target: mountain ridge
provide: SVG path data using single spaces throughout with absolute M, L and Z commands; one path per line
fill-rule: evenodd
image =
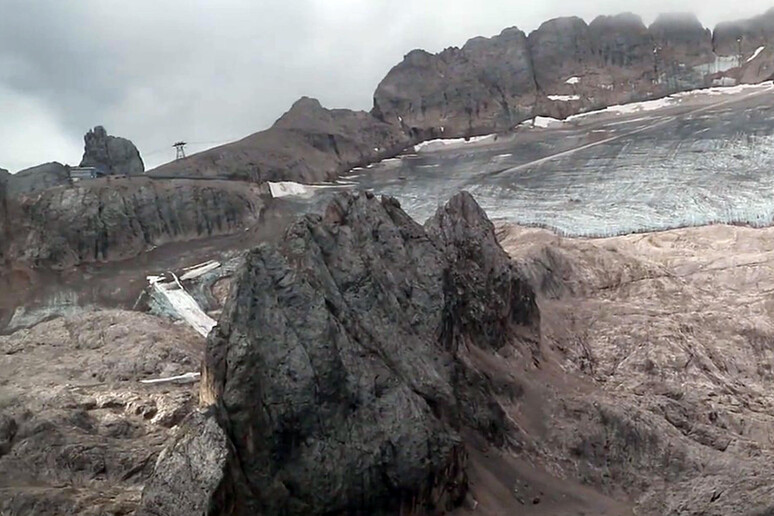
M 151 176 L 214 176 L 254 181 L 287 180 L 310 183 L 330 180 L 354 167 L 363 166 L 394 155 L 419 141 L 437 138 L 468 137 L 509 130 L 521 122 L 537 116 L 560 118 L 613 105 L 662 97 L 673 93 L 712 86 L 715 80 L 724 84 L 762 82 L 774 73 L 774 10 L 752 18 L 719 24 L 714 31 L 704 27 L 693 13 L 662 14 L 647 28 L 638 15 L 631 13 L 597 17 L 589 23 L 577 17 L 561 17 L 548 20 L 528 35 L 513 26 L 492 37 L 473 36 L 461 47 L 452 46 L 434 54 L 418 48 L 410 51 L 386 75 L 376 88 L 371 112 L 324 108 L 317 102 L 297 102 L 269 128 L 241 139 L 158 167 L 148 172 Z M 289 115 L 309 121 L 309 127 L 294 127 L 295 133 L 287 133 L 283 121 Z M 341 147 L 358 149 L 344 160 L 336 150 Z M 369 136 L 353 136 L 352 128 Z

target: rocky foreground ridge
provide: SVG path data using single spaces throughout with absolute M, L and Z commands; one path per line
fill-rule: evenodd
M 774 419 L 774 400 L 769 393 L 773 366 L 771 301 L 774 230 L 715 226 L 593 240 L 561 238 L 545 230 L 503 226 L 496 230 L 468 194 L 458 194 L 422 227 L 406 216 L 395 200 L 359 194 L 339 196 L 322 215 L 301 218 L 277 245 L 264 244 L 249 252 L 233 277 L 199 285 L 221 300 L 224 285 L 232 284 L 217 325 L 205 343 L 194 331 L 147 314 L 91 309 L 0 337 L 0 363 L 4 372 L 0 416 L 0 510 L 6 514 L 328 514 L 333 513 L 498 515 L 767 514 L 774 510 L 771 429 Z M 198 400 L 192 384 L 138 382 L 196 371 L 204 354 Z
M 469 194 L 458 194 L 423 227 L 408 217 L 394 199 L 360 194 L 338 196 L 321 216 L 307 216 L 291 227 L 278 247 L 263 245 L 250 252 L 231 292 L 218 325 L 210 335 L 204 362 L 201 401 L 210 407 L 189 419 L 186 430 L 158 460 L 154 476 L 144 491 L 141 514 L 355 514 L 442 513 L 460 505 L 468 491 L 464 434 L 471 431 L 497 446 L 508 444 L 512 427 L 496 396 L 512 394 L 515 387 L 497 382 L 483 372 L 482 357 L 508 346 L 526 364 L 539 363 L 539 315 L 532 290 L 520 277 L 495 239 L 492 225 Z

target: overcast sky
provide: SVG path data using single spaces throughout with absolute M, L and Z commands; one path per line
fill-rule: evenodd
M 576 14 L 590 22 L 596 15 L 635 11 L 649 24 L 660 11 L 694 11 L 705 25 L 759 14 L 774 5 L 774 0 L 735 2 L 727 0 L 602 0 L 570 2 L 554 0 L 136 0 L 0 0 L 0 167 L 15 171 L 47 161 L 77 164 L 82 156 L 82 135 L 93 125 L 103 124 L 111 134 L 129 137 L 139 148 L 148 168 L 174 158 L 173 142 L 182 139 L 192 142 L 189 152 L 232 140 L 268 127 L 301 95 L 316 97 L 327 107 L 370 108 L 374 89 L 389 69 L 414 47 L 436 52 L 448 46 L 460 46 L 472 36 L 498 34 L 504 27 L 517 26 L 528 33 L 548 18 Z

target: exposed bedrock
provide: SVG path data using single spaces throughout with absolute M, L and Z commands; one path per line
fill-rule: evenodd
M 716 51 L 728 55 L 733 55 L 740 51 L 747 55 L 752 54 L 758 47 L 774 43 L 774 7 L 761 15 L 748 19 L 719 23 L 713 34 L 713 43 Z
M 18 172 L 8 177 L 6 182 L 7 194 L 10 197 L 17 197 L 53 187 L 69 184 L 69 174 L 66 167 L 60 163 L 52 162 L 35 166 Z
M 436 55 L 420 50 L 411 51 L 401 63 L 392 69 L 375 91 L 373 113 L 378 117 L 401 128 L 419 140 L 437 137 L 466 135 L 484 130 L 491 132 L 506 129 L 531 116 L 537 93 L 530 55 L 525 34 L 516 28 L 511 28 L 490 39 L 480 37 L 469 40 L 461 49 L 449 48 Z
M 396 126 L 380 121 L 367 112 L 342 109 L 326 109 L 315 99 L 302 97 L 269 129 L 249 136 L 237 142 L 214 148 L 162 166 L 148 172 L 152 176 L 195 177 L 219 177 L 257 182 L 270 181 L 295 181 L 309 183 L 330 180 L 354 167 L 368 164 L 397 154 L 410 143 L 409 138 Z
M 0 406 L 0 513 L 6 516 L 103 516 L 133 513 L 139 502 L 141 489 L 152 472 L 156 457 L 173 434 L 173 430 L 196 406 L 196 390 L 189 384 L 141 384 L 139 380 L 179 375 L 196 369 L 205 340 L 188 328 L 144 314 L 128 311 L 95 311 L 43 323 L 31 329 L 0 337 L 0 366 L 3 372 L 2 399 Z
M 468 488 L 463 432 L 472 431 L 499 447 L 509 442 L 510 424 L 495 395 L 503 389 L 479 370 L 474 349 L 489 354 L 513 344 L 526 364 L 539 358 L 539 315 L 531 289 L 521 280 L 494 236 L 493 227 L 471 196 L 458 194 L 423 227 L 409 218 L 394 199 L 363 194 L 338 196 L 321 216 L 307 216 L 291 227 L 279 247 L 261 246 L 250 252 L 231 292 L 218 325 L 208 339 L 201 396 L 212 408 L 189 423 L 187 431 L 160 458 L 153 478 L 145 488 L 140 514 L 185 514 L 175 501 L 194 491 L 196 509 L 210 507 L 210 514 L 382 514 L 443 512 L 461 504 Z M 194 469 L 206 471 L 192 483 L 189 476 L 178 477 L 176 464 L 202 455 L 190 452 L 213 440 L 220 443 L 205 461 L 195 460 Z M 229 440 L 225 444 L 209 418 L 217 422 Z M 225 498 L 233 501 L 228 510 L 221 503 Z
M 564 117 L 591 109 L 663 96 L 675 92 L 710 86 L 714 81 L 726 75 L 735 81 L 757 82 L 770 77 L 774 52 L 761 54 L 756 60 L 747 61 L 761 45 L 766 45 L 774 31 L 774 16 L 770 13 L 748 21 L 720 25 L 715 33 L 714 46 L 712 31 L 704 28 L 694 15 L 677 13 L 659 16 L 649 28 L 645 26 L 639 16 L 630 13 L 596 18 L 589 24 L 577 17 L 555 18 L 544 23 L 527 37 L 514 27 L 493 38 L 475 38 L 460 48 L 449 48 L 436 55 L 417 50 L 411 52 L 387 74 L 376 90 L 373 113 L 379 118 L 402 126 L 408 133 L 422 137 L 463 137 L 511 129 L 517 123 L 536 115 Z M 736 37 L 743 33 L 748 43 L 737 49 Z
M 175 241 L 182 241 L 231 233 L 250 226 L 258 220 L 263 206 L 263 199 L 257 186 L 233 182 L 193 182 L 182 180 L 160 182 L 144 178 L 122 179 L 106 178 L 77 184 L 73 187 L 46 190 L 36 197 L 20 199 L 15 207 L 14 225 L 9 230 L 8 257 L 19 266 L 62 268 L 83 263 L 119 260 L 135 256 L 154 246 Z

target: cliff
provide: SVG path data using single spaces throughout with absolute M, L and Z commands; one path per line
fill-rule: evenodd
M 234 182 L 195 182 L 180 180 L 159 182 L 148 178 L 118 179 L 106 178 L 77 184 L 71 187 L 45 190 L 33 198 L 25 197 L 18 200 L 17 210 L 6 246 L 7 257 L 17 264 L 36 267 L 62 268 L 83 263 L 121 260 L 135 256 L 155 246 L 169 242 L 190 240 L 231 233 L 250 226 L 258 220 L 263 206 L 262 196 L 257 186 Z
M 159 179 L 180 178 L 226 179 L 256 183 L 285 180 L 304 182 L 329 181 L 352 168 L 393 156 L 409 145 L 428 138 L 467 136 L 509 130 L 522 121 L 537 115 L 563 117 L 587 110 L 710 85 L 715 79 L 756 82 L 769 77 L 774 57 L 774 10 L 752 20 L 722 24 L 712 33 L 690 14 L 660 15 L 649 28 L 634 14 L 598 17 L 589 24 L 577 17 L 559 18 L 545 22 L 528 36 L 514 27 L 492 38 L 472 38 L 461 48 L 450 48 L 436 55 L 416 49 L 391 70 L 375 90 L 373 112 L 323 108 L 315 99 L 301 98 L 271 128 L 238 141 L 161 166 L 148 174 Z M 169 197 L 175 189 L 156 186 L 153 191 L 164 191 L 159 216 L 146 223 L 150 208 L 133 211 L 116 227 L 116 219 L 104 222 L 116 202 L 145 198 L 147 187 L 132 195 L 127 182 L 112 199 L 101 186 L 79 185 L 73 192 L 49 188 L 69 184 L 66 168 L 56 162 L 20 172 L 8 179 L 6 189 L 10 198 L 44 190 L 44 195 L 22 201 L 16 224 L 29 230 L 28 242 L 18 235 L 5 241 L 6 256 L 29 263 L 55 266 L 136 255 L 143 246 L 208 235 L 208 219 L 213 218 L 215 232 L 236 231 L 248 207 L 224 222 L 219 205 L 208 215 L 193 200 L 202 191 L 229 205 L 237 193 L 223 184 L 200 187 Z M 137 149 L 126 139 L 109 136 L 101 126 L 86 134 L 83 165 L 100 167 L 110 174 L 134 175 L 144 168 Z M 185 214 L 172 214 L 171 209 L 182 209 L 197 214 L 192 220 Z M 127 238 L 115 236 L 118 230 L 127 230 Z M 241 198 L 235 202 L 242 206 L 250 203 Z M 182 218 L 181 228 L 173 221 Z
M 522 121 L 535 116 L 563 117 L 592 109 L 664 96 L 671 93 L 710 86 L 714 80 L 726 75 L 734 81 L 758 82 L 771 76 L 772 54 L 764 54 L 755 62 L 746 61 L 762 46 L 767 45 L 774 35 L 774 16 L 770 13 L 746 22 L 719 26 L 714 35 L 691 14 L 660 15 L 649 28 L 638 16 L 628 13 L 615 16 L 600 16 L 588 24 L 578 17 L 557 18 L 544 23 L 527 37 L 514 27 L 492 38 L 474 38 L 459 49 L 451 48 L 435 55 L 422 51 L 412 51 L 386 75 L 375 91 L 373 113 L 378 118 L 401 126 L 407 133 L 422 139 L 441 137 L 462 137 L 509 130 Z M 741 60 L 735 41 L 739 33 L 747 43 L 741 47 Z M 757 72 L 747 73 L 755 65 Z

